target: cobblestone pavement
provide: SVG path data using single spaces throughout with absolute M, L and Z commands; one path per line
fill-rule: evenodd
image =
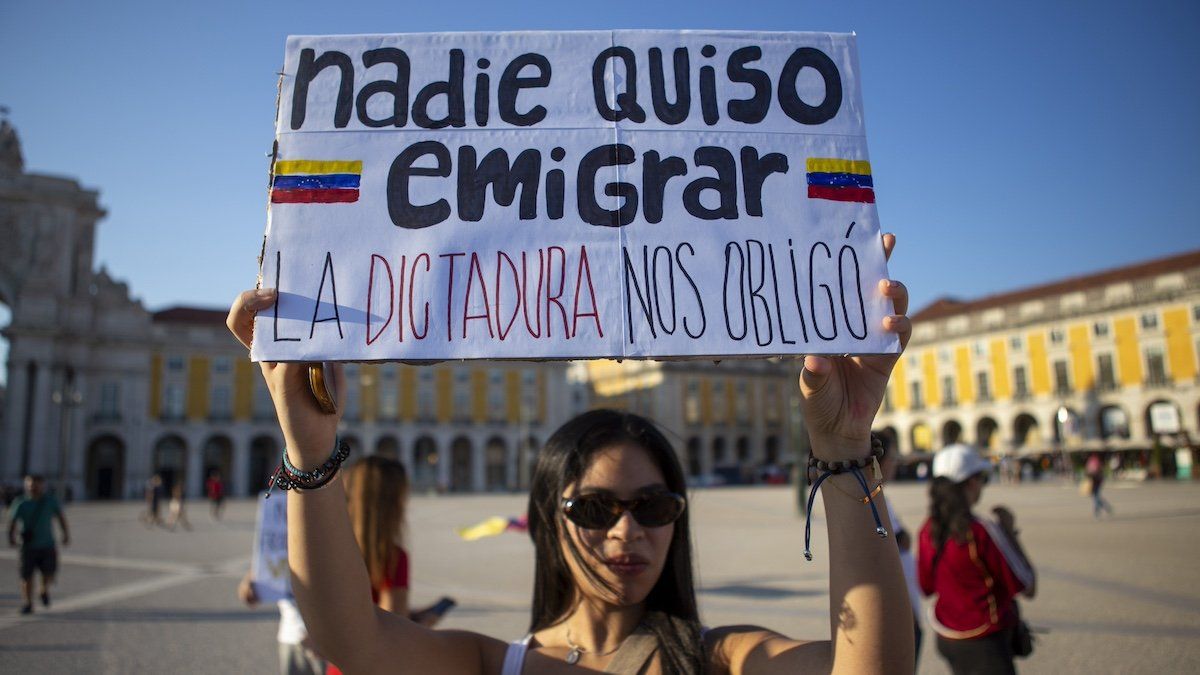
M 148 529 L 137 521 L 139 504 L 74 504 L 68 510 L 74 539 L 64 552 L 59 584 L 53 589 L 53 606 L 30 617 L 19 616 L 15 549 L 0 551 L 0 672 L 9 673 L 271 673 L 276 671 L 275 608 L 246 609 L 235 599 L 235 585 L 248 566 L 255 504 L 245 500 L 230 503 L 222 522 L 212 522 L 203 503 L 190 504 L 191 532 Z M 1113 520 L 1093 521 L 1089 502 L 1068 485 L 1046 484 L 988 487 L 980 512 L 999 502 L 1011 506 L 1040 575 L 1040 595 L 1022 606 L 1029 622 L 1041 632 L 1035 656 L 1018 664 L 1025 673 L 1200 673 L 1200 484 L 1111 484 L 1107 495 L 1117 511 Z M 692 502 L 702 614 L 706 624 L 756 623 L 802 638 L 828 637 L 824 521 L 819 509 L 814 519 L 814 563 L 802 559 L 803 522 L 795 515 L 793 492 L 783 487 L 696 490 Z M 525 501 L 521 494 L 414 498 L 409 515 L 415 605 L 450 594 L 460 602 L 442 626 L 478 630 L 507 640 L 522 635 L 527 626 L 533 551 L 525 536 L 509 534 L 471 543 L 459 541 L 453 529 L 493 515 L 520 515 Z M 925 487 L 898 483 L 887 491 L 911 529 L 920 525 L 925 509 Z M 947 673 L 927 637 L 920 673 Z

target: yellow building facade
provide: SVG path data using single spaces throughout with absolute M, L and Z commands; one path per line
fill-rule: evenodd
M 1200 436 L 1200 255 L 1197 251 L 970 301 L 940 300 L 913 315 L 914 333 L 906 353 L 898 363 L 875 429 L 894 441 L 904 454 L 930 453 L 954 441 L 970 442 L 995 455 L 1034 455 L 1067 452 L 1144 450 L 1152 447 L 1187 448 Z

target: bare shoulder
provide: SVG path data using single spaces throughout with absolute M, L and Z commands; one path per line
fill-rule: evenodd
M 776 673 L 827 672 L 831 665 L 831 650 L 829 641 L 809 641 L 790 638 L 770 629 L 751 625 L 731 625 L 710 629 L 705 635 L 705 648 L 714 672 L 735 675 L 751 674 L 760 675 L 772 675 Z
M 491 673 L 500 672 L 508 644 L 503 641 L 474 632 L 462 630 L 434 630 L 417 625 L 406 619 L 378 610 L 378 614 L 385 623 L 381 637 L 383 643 L 370 660 L 382 664 L 406 663 L 415 672 Z

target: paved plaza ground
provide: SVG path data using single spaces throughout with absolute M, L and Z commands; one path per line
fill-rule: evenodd
M 50 610 L 19 617 L 15 549 L 0 552 L 0 673 L 271 673 L 276 671 L 275 608 L 246 609 L 235 599 L 235 585 L 248 566 L 253 527 L 253 502 L 231 502 L 221 523 L 213 523 L 203 503 L 190 505 L 193 532 L 150 530 L 138 523 L 138 503 L 73 504 L 68 512 L 73 534 Z M 980 512 L 999 502 L 1011 506 L 1040 575 L 1040 595 L 1023 606 L 1029 622 L 1042 633 L 1034 657 L 1018 665 L 1025 673 L 1195 673 L 1200 665 L 1200 484 L 1112 484 L 1108 495 L 1118 514 L 1113 520 L 1093 521 L 1088 500 L 1064 484 L 988 486 Z M 706 624 L 758 623 L 798 637 L 828 637 L 825 527 L 819 510 L 814 520 L 815 562 L 806 564 L 802 556 L 803 521 L 796 516 L 793 492 L 786 488 L 701 489 L 692 495 L 702 615 Z M 509 534 L 470 543 L 459 540 L 453 529 L 493 515 L 519 515 L 525 507 L 522 494 L 414 498 L 410 512 L 414 605 L 452 594 L 460 603 L 442 626 L 478 630 L 507 640 L 522 635 L 527 625 L 533 550 L 526 536 Z M 925 509 L 925 486 L 910 483 L 889 486 L 888 493 L 911 528 L 920 525 Z M 947 673 L 927 636 L 920 669 L 921 673 Z

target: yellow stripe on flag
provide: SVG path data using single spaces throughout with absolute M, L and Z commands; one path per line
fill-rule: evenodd
M 871 175 L 871 167 L 868 161 L 838 159 L 834 158 L 807 158 L 806 169 L 808 173 L 846 173 L 864 175 Z
M 475 525 L 457 529 L 456 532 L 464 541 L 472 541 L 501 534 L 506 531 L 509 519 L 497 516 L 485 520 Z
M 275 175 L 313 174 L 362 174 L 362 160 L 349 161 L 281 160 L 275 163 Z

